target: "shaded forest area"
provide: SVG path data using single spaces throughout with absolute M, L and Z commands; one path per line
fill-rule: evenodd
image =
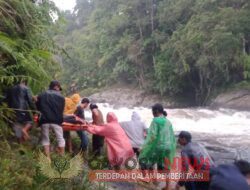
M 73 13 L 68 11 L 63 13 L 66 22 L 60 27 L 60 34 L 54 38 L 66 51 L 68 55 L 63 57 L 63 66 L 65 71 L 63 75 L 64 82 L 69 85 L 76 84 L 79 90 L 91 87 L 97 88 L 114 84 L 121 81 L 130 84 L 135 84 L 149 92 L 157 93 L 163 96 L 184 96 L 195 101 L 196 105 L 204 105 L 216 94 L 229 86 L 241 83 L 248 84 L 250 77 L 250 5 L 248 0 L 140 0 L 78 0 Z

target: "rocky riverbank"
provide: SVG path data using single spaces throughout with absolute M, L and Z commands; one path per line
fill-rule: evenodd
M 218 96 L 212 101 L 211 106 L 213 108 L 226 108 L 239 110 L 244 111 L 250 111 L 250 90 L 248 89 L 244 89 L 240 90 L 234 90 L 226 92 L 223 93 Z
M 159 100 L 157 95 L 152 95 L 146 96 L 144 91 L 142 90 L 137 89 L 133 88 L 110 88 L 112 89 L 105 90 L 99 93 L 96 93 L 90 96 L 91 100 L 95 102 L 104 103 L 108 103 L 115 106 L 119 107 L 121 106 L 131 108 L 129 107 L 142 106 L 147 107 L 157 100 L 157 103 Z M 170 101 L 165 100 L 163 105 L 172 106 L 174 105 L 171 105 Z
M 102 90 L 101 92 L 95 93 L 90 96 L 90 98 L 93 102 L 104 103 L 108 103 L 117 107 L 125 107 L 129 108 L 136 107 L 150 107 L 155 103 L 161 103 L 165 106 L 163 107 L 174 108 L 178 108 L 187 107 L 191 106 L 191 105 L 182 101 L 176 100 L 172 98 L 169 98 L 163 97 L 157 94 L 150 94 L 146 92 L 143 90 L 133 87 L 126 87 L 122 86 L 124 87 L 114 87 L 107 89 Z
M 164 107 L 171 108 L 179 108 L 192 107 L 195 105 L 192 103 L 188 103 L 179 99 L 163 97 L 158 94 L 149 94 L 143 90 L 133 87 L 122 86 L 118 87 L 111 87 L 107 89 L 104 89 L 100 92 L 92 94 L 90 97 L 92 101 L 100 103 L 108 103 L 117 107 L 125 107 L 129 108 L 134 107 L 151 107 L 155 102 L 163 103 Z M 208 106 L 214 109 L 222 108 L 226 108 L 244 111 L 250 111 L 250 89 L 243 89 L 241 90 L 233 90 L 226 92 L 222 93 L 215 98 Z

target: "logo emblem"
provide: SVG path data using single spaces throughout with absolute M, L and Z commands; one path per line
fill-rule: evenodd
M 63 156 L 59 156 L 52 161 L 48 158 L 41 152 L 39 152 L 38 164 L 40 168 L 40 172 L 45 176 L 51 179 L 67 179 L 75 177 L 79 175 L 79 173 L 83 171 L 83 167 L 84 162 L 83 157 L 81 152 L 71 159 L 70 160 Z

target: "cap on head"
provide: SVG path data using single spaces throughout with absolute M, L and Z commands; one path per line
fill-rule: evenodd
M 192 137 L 191 133 L 190 133 L 186 131 L 182 131 L 180 132 L 178 137 L 181 138 L 187 139 L 186 140 L 187 142 L 191 142 L 192 138 Z
M 61 86 L 59 82 L 60 81 L 54 80 L 50 82 L 49 88 L 50 90 L 54 90 L 56 86 L 57 87 L 58 87 L 61 92 L 62 90 Z

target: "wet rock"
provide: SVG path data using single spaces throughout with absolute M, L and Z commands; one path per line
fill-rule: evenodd
M 239 135 L 221 135 L 217 134 L 197 133 L 192 133 L 193 138 L 193 142 L 194 141 L 198 142 L 205 146 L 217 165 L 219 164 L 226 163 L 231 163 L 235 161 L 237 159 L 241 159 L 245 160 L 250 161 L 250 149 L 249 147 L 250 143 L 250 139 L 248 134 L 237 136 Z
M 211 107 L 214 108 L 227 108 L 239 110 L 250 111 L 250 90 L 234 90 L 234 91 L 222 93 L 212 102 Z
M 130 87 L 112 87 L 112 88 L 105 90 L 101 91 L 103 92 L 96 93 L 90 96 L 90 98 L 93 102 L 104 103 L 108 103 L 115 106 L 116 107 L 126 107 L 130 108 L 135 107 L 150 107 L 156 103 L 160 103 L 164 105 L 164 107 L 171 108 L 181 107 L 185 107 L 188 105 L 185 105 L 172 99 L 168 98 L 164 98 L 159 95 L 155 94 L 149 94 L 143 90 L 138 88 Z
M 143 100 L 143 92 L 139 90 L 130 88 L 113 88 L 115 89 L 110 89 L 103 91 L 99 93 L 96 93 L 90 96 L 90 99 L 95 102 L 102 103 L 107 103 L 120 107 L 120 106 L 127 107 L 129 108 L 140 104 Z

